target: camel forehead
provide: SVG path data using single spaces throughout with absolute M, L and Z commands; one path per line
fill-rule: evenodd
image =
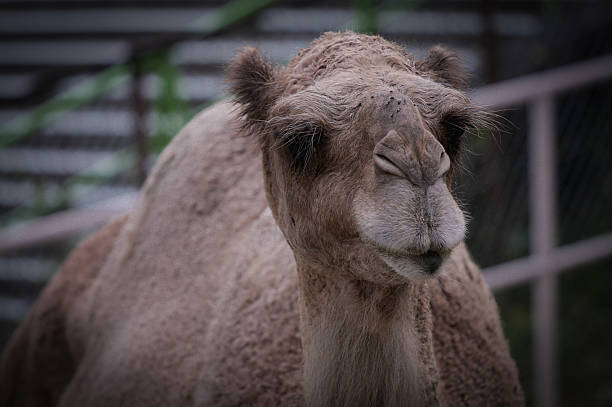
M 430 98 L 453 99 L 461 98 L 461 92 L 438 83 L 415 72 L 406 70 L 402 67 L 376 66 L 358 66 L 350 69 L 339 69 L 325 76 L 315 79 L 309 87 L 319 94 L 333 96 L 340 93 L 349 93 L 356 91 L 369 96 L 385 96 L 391 93 L 402 94 L 408 97 L 420 97 L 424 94 L 428 94 Z
M 378 96 L 394 92 L 401 101 L 407 99 L 416 106 L 426 121 L 435 121 L 450 111 L 461 109 L 468 112 L 470 103 L 462 92 L 437 82 L 420 72 L 415 66 L 415 60 L 403 47 L 379 37 L 348 32 L 326 33 L 313 41 L 310 46 L 299 51 L 284 70 L 280 78 L 282 92 L 277 100 L 271 116 L 282 115 L 292 112 L 308 115 L 309 111 L 319 120 L 326 122 L 331 128 L 335 124 L 347 125 L 346 120 L 350 120 L 355 106 L 372 105 L 382 101 L 385 106 L 389 101 Z M 367 99 L 375 95 L 373 100 Z
M 351 123 L 356 124 L 366 124 L 355 120 L 359 117 L 368 122 L 375 121 L 396 122 L 400 119 L 411 121 L 437 121 L 445 115 L 454 110 L 468 110 L 471 106 L 469 100 L 461 92 L 438 83 L 412 72 L 396 67 L 369 67 L 363 66 L 350 69 L 341 69 L 315 80 L 308 86 L 296 92 L 288 94 L 278 99 L 272 111 L 272 116 L 300 116 L 304 120 L 312 119 L 317 122 L 325 123 L 327 128 L 333 128 L 337 126 L 344 128 Z
M 400 46 L 377 36 L 370 36 L 347 32 L 339 33 L 326 33 L 311 43 L 309 47 L 301 50 L 289 63 L 285 71 L 288 82 L 288 92 L 292 93 L 310 85 L 316 80 L 336 73 L 343 70 L 369 70 L 375 67 L 393 67 L 406 72 L 416 72 L 413 58 Z

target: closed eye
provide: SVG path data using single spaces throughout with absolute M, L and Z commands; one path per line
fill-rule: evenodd
M 317 148 L 321 142 L 323 132 L 320 127 L 312 123 L 298 123 L 286 128 L 277 135 L 277 141 L 279 145 L 287 150 L 291 157 L 294 168 L 299 169 L 305 169 L 308 165 L 310 161 L 314 158 Z
M 453 115 L 447 115 L 441 123 L 442 130 L 441 141 L 447 153 L 452 160 L 454 160 L 460 151 L 463 141 L 463 136 L 469 126 L 467 126 L 465 121 L 461 118 Z

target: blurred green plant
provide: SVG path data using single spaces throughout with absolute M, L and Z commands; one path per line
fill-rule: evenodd
M 89 193 L 95 188 L 130 170 L 135 160 L 133 148 L 128 147 L 111 154 L 81 172 L 67 178 L 61 185 L 59 189 L 49 189 L 37 184 L 34 198 L 31 204 L 22 206 L 14 209 L 0 218 L 0 227 L 5 227 L 18 222 L 49 214 L 72 207 L 75 200 Z
M 180 91 L 180 71 L 172 64 L 167 46 L 141 55 L 139 61 L 125 63 L 110 67 L 91 78 L 76 85 L 45 102 L 31 111 L 12 120 L 0 127 L 0 149 L 28 137 L 69 113 L 97 100 L 112 90 L 125 84 L 130 79 L 134 62 L 142 65 L 145 74 L 153 75 L 156 81 L 156 93 L 151 105 L 151 117 L 149 133 L 147 140 L 148 151 L 154 154 L 161 152 L 174 136 L 194 115 Z M 48 214 L 71 207 L 76 200 L 93 189 L 127 172 L 135 165 L 136 155 L 133 147 L 127 147 L 110 155 L 101 161 L 70 177 L 62 183 L 60 190 L 49 190 L 41 186 L 36 188 L 35 197 L 31 204 L 14 209 L 0 218 L 0 226 Z M 271 5 L 278 0 L 234 0 L 220 7 L 215 11 L 195 20 L 189 27 L 204 38 L 217 33 L 253 15 Z M 355 29 L 360 32 L 377 33 L 379 12 L 384 11 L 418 7 L 426 0 L 398 0 L 383 2 L 372 0 L 353 0 L 356 16 Z
M 111 67 L 55 96 L 34 109 L 0 126 L 0 149 L 24 139 L 59 119 L 64 115 L 95 101 L 117 87 L 125 84 L 130 77 L 134 62 L 128 62 Z M 132 168 L 135 162 L 135 154 L 132 146 L 114 153 L 64 181 L 59 191 L 50 191 L 41 186 L 36 188 L 35 196 L 31 204 L 16 208 L 0 218 L 0 226 L 4 226 L 24 220 L 48 214 L 71 207 L 76 198 L 89 192 L 94 188 L 113 179 Z M 135 62 L 144 65 L 144 73 L 152 74 L 157 80 L 157 91 L 152 104 L 152 129 L 147 140 L 149 151 L 157 154 L 169 143 L 172 138 L 194 114 L 180 93 L 180 73 L 170 60 L 168 47 L 164 45 L 162 49 L 143 54 L 140 61 Z M 233 0 L 201 18 L 195 20 L 191 26 L 193 30 L 200 33 L 203 38 L 213 35 L 259 12 L 278 0 Z
M 355 13 L 355 20 L 352 25 L 356 31 L 369 34 L 377 34 L 380 23 L 380 18 L 383 13 L 385 14 L 385 22 L 392 20 L 401 18 L 401 14 L 394 16 L 393 12 L 405 10 L 413 10 L 418 8 L 428 1 L 426 0 L 389 0 L 385 1 L 379 0 L 353 0 L 353 4 Z
M 176 67 L 171 63 L 170 57 L 168 52 L 152 54 L 144 63 L 145 70 L 155 75 L 156 83 L 156 95 L 153 101 L 153 106 L 152 127 L 148 141 L 149 152 L 160 153 L 162 149 L 166 146 L 178 131 L 190 120 L 194 113 L 190 109 L 186 100 L 180 91 L 180 73 Z
M 76 85 L 54 97 L 31 111 L 20 116 L 0 126 L 0 148 L 24 138 L 30 135 L 60 118 L 64 115 L 98 99 L 114 88 L 125 82 L 132 68 L 130 63 L 123 63 L 111 67 L 103 71 L 92 78 Z M 213 35 L 261 11 L 279 0 L 234 0 L 220 7 L 214 11 L 194 21 L 192 28 L 201 34 L 202 38 Z M 157 64 L 149 65 L 156 68 L 159 72 L 168 72 L 169 61 L 162 66 L 158 63 L 167 58 L 167 51 L 160 53 L 166 56 L 161 58 Z M 151 55 L 146 55 L 142 58 L 151 58 Z
M 373 34 L 377 32 L 379 7 L 376 5 L 374 0 L 355 0 L 353 1 L 356 17 L 356 30 L 363 33 Z
M 47 126 L 64 115 L 98 99 L 114 88 L 125 83 L 128 77 L 129 69 L 126 64 L 111 67 L 103 71 L 90 80 L 82 82 L 43 103 L 29 112 L 17 117 L 0 127 L 0 149 L 22 139 Z

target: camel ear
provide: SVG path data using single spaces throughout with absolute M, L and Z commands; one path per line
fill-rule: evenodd
M 453 87 L 457 89 L 464 90 L 468 88 L 468 75 L 460 59 L 456 53 L 442 46 L 438 45 L 431 48 L 423 59 L 416 62 L 417 69 L 426 75 L 430 76 L 433 80 Z
M 250 47 L 245 47 L 239 51 L 229 64 L 227 78 L 234 100 L 240 107 L 241 113 L 245 118 L 247 127 L 256 127 L 262 122 L 267 120 L 268 111 L 276 98 L 275 86 L 276 70 L 274 66 L 269 62 L 265 60 L 257 49 Z

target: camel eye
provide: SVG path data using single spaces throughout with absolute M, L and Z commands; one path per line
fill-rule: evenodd
M 301 123 L 298 125 L 293 125 L 278 133 L 277 138 L 279 143 L 288 153 L 292 161 L 292 165 L 295 169 L 302 170 L 307 168 L 311 162 L 315 159 L 318 147 L 320 147 L 323 132 L 321 127 L 313 123 Z
M 441 124 L 442 129 L 441 140 L 442 143 L 451 160 L 454 160 L 460 151 L 463 140 L 463 136 L 467 128 L 465 121 L 461 118 L 450 115 L 445 117 Z

